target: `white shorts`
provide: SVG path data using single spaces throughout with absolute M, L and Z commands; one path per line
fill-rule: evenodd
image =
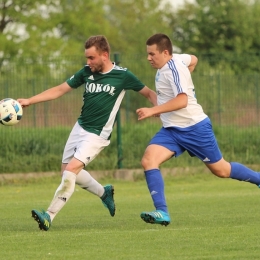
M 103 138 L 95 134 L 88 132 L 85 130 L 76 122 L 70 134 L 64 149 L 62 160 L 62 163 L 69 163 L 72 158 L 74 157 L 79 160 L 85 164 L 85 166 L 91 162 L 104 148 L 110 144 L 110 140 L 103 139 Z

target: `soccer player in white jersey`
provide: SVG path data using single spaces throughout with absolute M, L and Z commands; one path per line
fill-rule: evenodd
M 182 54 L 173 54 L 172 49 L 172 43 L 168 36 L 163 34 L 155 34 L 148 39 L 146 43 L 147 47 L 148 60 L 153 68 L 157 69 L 155 81 L 157 96 L 157 106 L 150 108 L 141 108 L 137 110 L 138 119 L 141 120 L 159 114 L 163 125 L 161 129 L 151 140 L 145 151 L 141 162 L 144 169 L 147 184 L 154 204 L 155 210 L 150 212 L 142 212 L 141 217 L 146 223 L 159 224 L 167 226 L 170 222 L 170 216 L 168 212 L 164 191 L 164 182 L 159 168 L 162 163 L 173 157 L 179 157 L 185 150 L 192 156 L 198 157 L 209 169 L 212 173 L 221 178 L 230 178 L 251 183 L 259 186 L 260 182 L 260 174 L 237 162 L 227 162 L 222 156 L 212 129 L 211 121 L 203 111 L 202 107 L 197 103 L 191 73 L 194 69 L 197 63 L 197 59 L 194 55 Z
M 83 85 L 85 89 L 83 96 L 83 104 L 80 115 L 70 134 L 63 152 L 61 171 L 62 177 L 61 183 L 57 189 L 53 199 L 46 211 L 32 210 L 32 216 L 38 223 L 41 230 L 47 231 L 56 215 L 67 202 L 73 193 L 76 183 L 84 189 L 100 197 L 103 203 L 109 210 L 111 216 L 115 216 L 114 189 L 112 185 L 107 185 L 104 187 L 99 183 L 84 169 L 110 142 L 110 138 L 116 115 L 126 91 L 127 90 L 133 90 L 139 93 L 145 97 L 154 105 L 156 105 L 156 93 L 147 87 L 126 68 L 119 67 L 110 60 L 110 47 L 106 38 L 101 35 L 90 37 L 85 44 L 85 54 L 87 61 L 87 65 L 77 72 L 65 82 L 30 98 L 26 99 L 17 99 L 23 107 L 30 105 L 55 99 Z

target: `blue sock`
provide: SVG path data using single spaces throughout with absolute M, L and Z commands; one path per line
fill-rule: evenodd
M 145 173 L 146 181 L 156 210 L 161 210 L 167 213 L 168 213 L 165 196 L 164 193 L 164 182 L 161 173 L 159 169 L 153 169 L 145 171 Z
M 241 181 L 249 182 L 253 184 L 259 185 L 260 183 L 260 173 L 254 171 L 239 163 L 235 162 L 231 162 L 231 171 L 230 178 L 235 179 Z

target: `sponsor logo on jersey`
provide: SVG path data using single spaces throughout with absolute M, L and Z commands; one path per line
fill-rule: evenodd
M 74 75 L 70 77 L 70 79 L 71 81 L 74 77 Z
M 111 84 L 107 84 L 91 83 L 87 82 L 85 88 L 87 93 L 93 93 L 106 92 L 110 95 L 112 96 L 116 93 L 114 93 L 116 89 L 116 88 L 110 85 Z
M 94 80 L 94 78 L 92 74 L 89 78 L 88 76 L 88 79 Z

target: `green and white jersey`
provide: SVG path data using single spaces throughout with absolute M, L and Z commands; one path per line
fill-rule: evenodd
M 145 85 L 133 74 L 126 68 L 123 68 L 116 65 L 107 73 L 92 72 L 87 64 L 86 66 L 74 74 L 71 78 L 66 81 L 71 88 L 77 88 L 84 84 L 85 88 L 83 96 L 83 104 L 80 115 L 78 119 L 78 122 L 82 128 L 89 132 L 97 134 L 105 139 L 109 139 L 111 134 L 117 112 L 125 94 L 126 90 L 140 91 Z

